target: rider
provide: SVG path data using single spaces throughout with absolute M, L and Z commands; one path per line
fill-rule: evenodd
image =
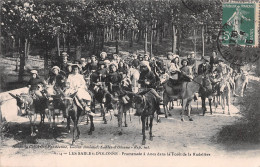
M 213 67 L 218 64 L 218 60 L 217 53 L 216 51 L 213 51 L 212 55 L 210 57 L 210 62 L 209 62 L 211 69 L 210 67 L 210 72 L 213 72 Z
M 61 74 L 60 72 L 60 68 L 57 66 L 53 66 L 55 67 L 52 67 L 50 75 L 48 79 L 47 78 L 47 83 L 48 85 L 52 85 L 56 86 L 54 87 L 55 89 L 58 88 L 63 88 L 64 84 L 63 86 L 64 80 L 64 76 L 66 76 L 66 74 Z
M 180 69 L 180 70 L 183 75 L 182 75 L 184 80 L 185 77 L 185 81 L 187 78 L 187 81 L 191 81 L 191 79 L 193 79 L 192 71 L 191 67 L 187 65 L 188 63 L 187 59 L 183 59 L 181 62 L 182 66 Z
M 118 68 L 118 65 L 121 60 L 121 59 L 118 54 L 113 54 L 113 60 L 112 58 L 111 63 L 113 63 L 117 65 Z
M 126 75 L 128 71 L 127 72 L 128 68 L 127 65 L 122 61 L 124 60 L 120 60 L 118 64 L 118 72 L 122 74 L 122 75 Z
M 196 75 L 197 70 L 196 69 L 196 65 L 197 63 L 195 57 L 195 52 L 191 51 L 193 52 L 190 52 L 188 56 L 187 55 L 188 66 L 191 66 L 193 75 Z
M 147 90 L 154 94 L 154 95 L 161 103 L 162 99 L 159 95 L 155 90 L 155 84 L 154 86 L 156 79 L 155 74 L 152 72 L 148 61 L 141 61 L 140 66 L 141 73 L 140 74 L 140 78 L 138 82 L 141 84 L 141 88 L 147 89 L 144 91 L 148 91 Z M 135 113 L 136 116 L 140 115 L 138 114 L 140 113 Z M 160 112 L 157 114 L 165 114 L 161 112 Z
M 221 78 L 219 74 L 218 76 L 218 71 L 216 70 L 215 69 L 209 77 L 210 80 L 212 85 L 212 90 L 214 94 L 217 90 L 217 95 L 221 94 L 220 93 L 219 90 L 220 92 L 219 87 L 219 83 L 221 80 Z
M 69 75 L 67 81 L 69 83 L 69 87 L 66 91 L 65 93 L 72 94 L 76 92 L 77 92 L 76 96 L 81 105 L 80 107 L 86 112 L 90 112 L 90 108 L 89 108 L 91 101 L 91 97 L 89 93 L 88 93 L 86 89 L 87 89 L 85 79 L 84 81 L 84 76 L 79 73 L 80 69 L 80 67 L 78 64 L 74 64 L 73 66 L 72 64 L 72 74 Z
M 109 69 L 109 73 L 106 78 L 106 83 L 108 87 L 109 92 L 115 96 L 118 95 L 118 91 L 119 85 L 122 80 L 123 77 L 122 76 L 117 70 L 117 68 L 116 64 L 112 63 L 111 65 L 110 63 Z
M 107 59 L 107 53 L 105 52 L 101 52 L 100 54 L 100 58 L 98 62 L 98 67 L 99 69 L 101 63 L 102 65 Z
M 38 87 L 38 84 L 43 84 L 45 87 L 45 83 L 43 79 L 42 79 L 38 76 L 38 72 L 35 70 L 31 70 L 31 77 L 29 81 L 28 82 L 29 92 L 30 94 L 34 94 Z
M 210 73 L 210 65 L 206 62 L 210 62 L 206 59 L 204 58 L 201 59 L 202 63 L 198 66 L 198 75 L 206 75 Z
M 137 68 L 138 68 L 139 64 L 140 66 L 140 62 L 137 55 L 138 54 L 133 54 L 132 56 L 132 60 L 130 64 L 131 64 L 132 67 Z
M 107 70 L 105 62 L 100 62 L 99 66 L 100 66 L 97 72 L 98 76 L 99 76 L 99 80 L 100 82 L 104 82 L 106 77 L 108 74 L 108 70 Z
M 62 55 L 62 64 L 61 62 L 59 66 L 60 70 L 61 70 L 65 72 L 67 72 L 68 60 L 68 56 L 67 52 L 63 52 Z
M 169 76 L 170 76 L 169 80 L 171 84 L 169 84 L 173 87 L 177 82 L 178 85 L 180 71 L 179 64 L 179 56 L 177 55 L 173 55 L 173 58 L 171 64 L 169 68 Z
M 97 70 L 98 68 L 98 60 L 96 60 L 96 57 L 97 56 L 93 55 L 91 57 L 91 63 L 89 65 L 89 70 L 92 71 L 92 72 Z

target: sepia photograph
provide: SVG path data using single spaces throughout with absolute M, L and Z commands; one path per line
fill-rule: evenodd
M 0 0 L 0 167 L 68 167 L 89 166 L 164 167 L 260 167 L 260 4 L 260 0 Z

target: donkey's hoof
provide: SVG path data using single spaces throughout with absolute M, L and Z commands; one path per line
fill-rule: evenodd
M 166 118 L 169 116 L 165 115 L 165 119 Z
M 118 134 L 121 135 L 122 135 L 122 134 L 121 130 Z
M 161 119 L 159 119 L 158 118 L 157 123 L 161 123 Z
M 181 120 L 183 123 L 185 121 L 182 117 Z
M 149 127 L 146 127 L 146 130 L 149 130 Z
M 170 114 L 169 112 L 168 116 L 172 116 L 171 112 Z
M 150 136 L 150 140 L 153 141 L 153 136 Z
M 125 123 L 125 127 L 128 127 L 127 123 L 126 125 Z
M 105 119 L 104 124 L 107 124 L 107 121 Z
M 75 141 L 76 140 L 72 141 L 72 145 L 74 145 Z
M 189 118 L 189 121 L 193 121 L 193 119 L 191 118 Z
M 142 140 L 142 145 L 145 145 L 146 144 L 146 140 Z

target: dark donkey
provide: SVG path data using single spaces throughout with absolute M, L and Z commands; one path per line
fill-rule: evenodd
M 157 111 L 158 114 L 160 111 L 160 102 L 158 98 L 149 90 L 150 91 L 144 91 L 137 94 L 129 92 L 128 93 L 128 94 L 133 96 L 133 101 L 137 114 L 138 112 L 141 116 L 142 126 L 142 134 L 143 136 L 142 145 L 145 145 L 146 143 L 145 126 L 146 118 L 150 118 L 150 122 L 149 126 L 150 130 L 149 133 L 151 142 L 153 140 L 152 131 L 153 121 L 154 117 L 154 113 Z
M 79 119 L 82 115 L 82 117 L 81 121 L 84 117 L 85 111 L 78 105 L 79 103 L 77 97 L 76 98 L 77 92 L 74 93 L 70 95 L 67 95 L 63 94 L 62 101 L 65 107 L 65 117 L 67 117 L 67 128 L 70 133 L 70 119 L 72 119 L 74 124 L 73 130 L 73 134 L 72 143 L 73 145 L 75 141 L 75 130 L 77 130 L 76 140 L 77 138 L 78 140 L 80 133 L 80 131 L 78 126 L 79 120 Z M 90 125 L 90 130 L 88 133 L 90 136 L 94 130 L 93 116 L 92 115 L 88 115 L 90 119 L 91 124 Z
M 210 81 L 208 76 L 206 75 L 204 75 L 202 80 L 202 84 L 199 90 L 199 92 L 201 96 L 202 104 L 203 116 L 204 116 L 207 109 L 206 108 L 206 98 L 208 98 L 210 109 L 210 114 L 212 114 L 212 100 L 214 95 L 213 93 L 211 81 Z
M 18 108 L 19 111 L 24 110 L 26 115 L 27 115 L 30 121 L 31 131 L 31 136 L 36 136 L 35 129 L 36 131 L 36 126 L 35 124 L 37 116 L 35 107 L 34 100 L 32 96 L 33 95 L 25 94 L 23 93 L 19 95 L 15 95 L 11 93 L 9 93 L 12 97 L 16 99 L 17 104 Z

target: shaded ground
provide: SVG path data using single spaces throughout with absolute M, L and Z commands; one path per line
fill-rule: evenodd
M 154 122 L 153 131 L 154 141 L 147 140 L 146 146 L 141 145 L 142 136 L 141 133 L 141 122 L 139 118 L 134 116 L 132 110 L 130 113 L 131 117 L 131 121 L 128 113 L 127 119 L 128 127 L 124 127 L 123 135 L 118 136 L 117 121 L 113 115 L 110 121 L 111 115 L 107 114 L 108 124 L 103 124 L 102 119 L 98 115 L 94 117 L 95 125 L 95 130 L 91 136 L 87 134 L 89 127 L 84 120 L 80 124 L 81 136 L 71 149 L 72 133 L 67 133 L 65 129 L 65 124 L 62 124 L 60 120 L 55 131 L 49 130 L 48 123 L 43 126 L 38 126 L 39 131 L 36 137 L 30 137 L 30 131 L 28 122 L 24 122 L 26 118 L 17 119 L 16 123 L 10 123 L 9 130 L 5 133 L 1 143 L 0 153 L 2 162 L 9 162 L 13 159 L 26 158 L 48 157 L 57 158 L 72 158 L 74 154 L 89 152 L 92 154 L 92 158 L 100 157 L 100 154 L 116 154 L 119 158 L 123 153 L 150 153 L 161 154 L 158 158 L 167 153 L 172 152 L 173 156 L 177 158 L 182 158 L 189 154 L 193 157 L 206 158 L 221 158 L 225 157 L 230 158 L 247 158 L 245 157 L 255 158 L 260 155 L 260 145 L 248 144 L 241 145 L 241 144 L 227 145 L 217 143 L 216 136 L 217 132 L 225 125 L 231 125 L 240 118 L 239 110 L 235 107 L 231 105 L 231 115 L 223 114 L 220 106 L 212 116 L 208 113 L 204 116 L 201 115 L 201 108 L 199 107 L 197 112 L 197 105 L 193 101 L 193 107 L 192 116 L 194 120 L 193 122 L 186 121 L 181 123 L 180 118 L 180 106 L 176 106 L 171 112 L 173 116 L 166 119 L 161 116 L 161 123 Z M 145 155 L 140 156 L 136 156 L 137 160 Z M 200 101 L 198 106 L 201 106 Z M 148 131 L 146 133 L 148 137 Z

